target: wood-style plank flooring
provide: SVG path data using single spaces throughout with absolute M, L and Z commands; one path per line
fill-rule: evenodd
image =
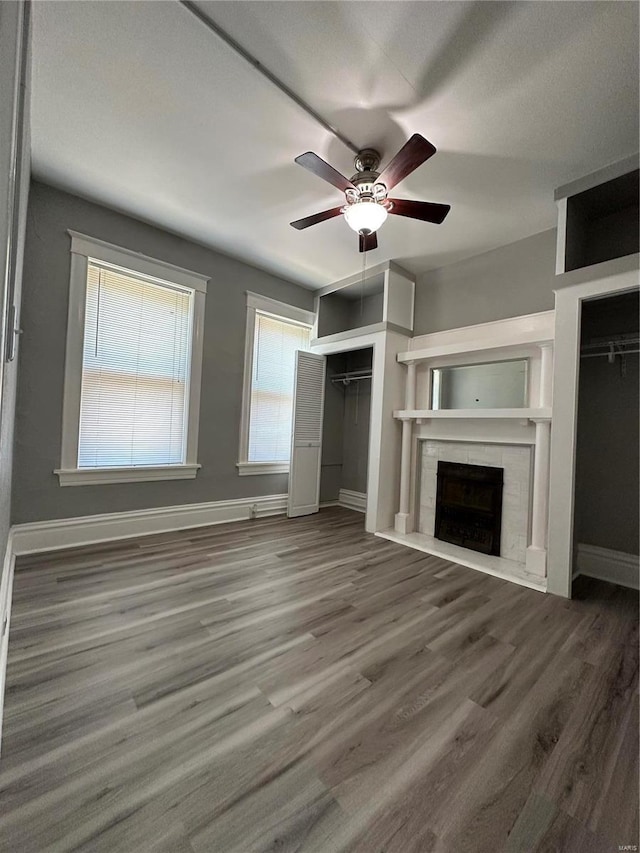
M 150 851 L 172 853 L 279 851 L 348 851 L 352 853 L 529 853 L 607 853 L 638 842 L 638 715 L 637 594 L 596 582 L 584 583 L 577 599 L 567 601 L 513 585 L 364 533 L 362 515 L 336 508 L 302 519 L 267 518 L 19 559 L 15 577 L 0 783 L 0 851 Z

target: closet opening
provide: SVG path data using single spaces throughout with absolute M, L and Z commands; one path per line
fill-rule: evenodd
M 370 421 L 373 347 L 328 355 L 326 361 L 326 370 L 320 484 L 320 504 L 338 504 L 362 512 L 366 512 Z
M 577 430 L 574 521 L 574 569 L 573 594 L 582 597 L 597 589 L 602 592 L 602 581 L 638 589 L 639 519 L 639 395 L 640 309 L 639 290 L 582 302 Z

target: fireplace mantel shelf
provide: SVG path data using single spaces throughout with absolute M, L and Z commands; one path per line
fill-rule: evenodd
M 452 419 L 491 419 L 498 420 L 502 419 L 525 420 L 551 420 L 552 413 L 550 408 L 518 408 L 496 409 L 461 409 L 439 410 L 422 410 L 410 409 L 393 411 L 394 417 L 400 420 Z

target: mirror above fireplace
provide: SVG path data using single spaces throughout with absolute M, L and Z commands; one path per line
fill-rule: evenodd
M 431 387 L 432 391 L 431 408 L 435 410 L 470 409 L 506 409 L 523 408 L 527 406 L 528 358 L 484 363 L 433 368 Z

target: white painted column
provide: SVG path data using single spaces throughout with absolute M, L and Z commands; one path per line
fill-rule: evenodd
M 551 407 L 552 403 L 553 362 L 553 344 L 542 344 L 539 348 L 541 352 L 541 367 L 539 397 L 539 407 L 544 408 Z
M 550 439 L 551 423 L 550 418 L 534 418 L 536 432 L 535 439 L 531 544 L 527 549 L 526 558 L 527 571 L 538 576 L 546 577 L 548 520 Z M 541 358 L 540 389 L 538 405 L 541 409 L 551 407 L 552 387 L 553 349 L 551 343 L 540 346 Z
M 536 439 L 534 464 L 532 525 L 532 538 L 531 547 L 540 550 L 546 550 L 547 534 L 548 499 L 549 470 L 550 432 L 551 423 L 549 419 L 535 419 L 536 429 Z
M 402 425 L 401 465 L 400 476 L 400 500 L 399 511 L 395 517 L 395 531 L 402 533 L 409 533 L 413 531 L 413 519 L 410 511 L 411 477 L 411 451 L 413 427 L 413 420 L 409 418 L 402 418 Z M 405 391 L 405 410 L 415 410 L 416 384 L 416 367 L 415 362 L 408 362 Z
M 556 201 L 558 214 L 557 227 L 556 252 L 556 260 L 555 271 L 556 275 L 565 273 L 566 259 L 567 223 L 567 198 L 563 198 Z

